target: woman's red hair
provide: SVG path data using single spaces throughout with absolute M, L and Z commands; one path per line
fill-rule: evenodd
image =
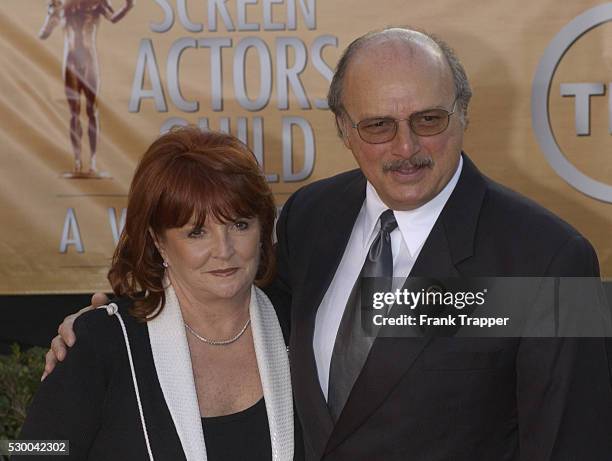
M 258 218 L 261 226 L 262 252 L 256 283 L 263 286 L 273 279 L 275 267 L 272 234 L 276 210 L 272 193 L 253 154 L 241 141 L 230 135 L 216 132 L 204 132 L 193 126 L 174 129 L 159 137 L 147 150 L 137 167 L 130 187 L 125 225 L 114 254 L 108 278 L 116 296 L 127 296 L 135 300 L 132 314 L 143 321 L 159 314 L 165 303 L 163 280 L 164 274 L 163 260 L 155 245 L 152 233 L 159 239 L 168 228 L 182 227 L 194 217 L 197 227 L 203 226 L 208 215 L 221 222 L 231 221 L 239 217 Z

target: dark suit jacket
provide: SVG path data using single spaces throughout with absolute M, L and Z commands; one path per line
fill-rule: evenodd
M 604 343 L 601 339 L 437 338 L 377 338 L 337 424 L 333 423 L 318 381 L 312 342 L 316 312 L 336 270 L 365 197 L 366 180 L 358 169 L 308 185 L 290 197 L 283 209 L 277 226 L 279 278 L 268 293 L 277 307 L 291 305 L 291 330 L 290 353 L 295 401 L 303 429 L 307 460 L 511 461 L 612 460 L 612 390 Z M 458 183 L 431 232 L 410 275 L 442 277 L 471 276 L 599 276 L 598 262 L 592 246 L 571 226 L 529 200 L 484 177 L 464 154 L 463 170 Z

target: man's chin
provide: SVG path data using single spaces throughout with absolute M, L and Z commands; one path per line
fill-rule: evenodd
M 401 191 L 396 187 L 392 195 L 383 200 L 391 209 L 398 211 L 409 211 L 418 208 L 424 204 L 429 200 L 419 187 L 419 191 L 414 188 L 410 188 L 404 185 Z

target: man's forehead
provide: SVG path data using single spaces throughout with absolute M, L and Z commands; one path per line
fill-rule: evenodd
M 348 69 L 344 84 L 343 102 L 346 109 L 351 111 L 356 117 L 389 116 L 404 116 L 409 113 L 438 107 L 443 108 L 450 104 L 454 89 L 452 77 L 445 61 L 441 61 L 434 55 L 417 52 L 398 53 L 393 48 L 385 47 L 377 49 L 371 49 L 357 58 Z
M 452 74 L 443 54 L 439 53 L 437 49 L 418 45 L 414 47 L 395 41 L 391 42 L 387 41 L 359 51 L 347 68 L 345 83 L 345 90 L 352 86 L 357 85 L 360 92 L 364 86 L 371 88 L 375 86 L 385 85 L 396 89 L 404 87 L 427 86 L 452 85 Z
M 446 61 L 442 51 L 435 42 L 425 36 L 414 39 L 406 37 L 383 37 L 372 40 L 365 45 L 360 49 L 356 51 L 348 67 L 349 73 L 352 67 L 356 67 L 376 65 L 386 65 L 419 66 L 446 67 Z M 376 72 L 384 71 L 384 68 L 372 68 Z

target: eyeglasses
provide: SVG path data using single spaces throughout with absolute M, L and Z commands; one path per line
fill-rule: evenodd
M 451 111 L 436 108 L 414 113 L 405 119 L 397 119 L 386 117 L 368 118 L 355 123 L 345 110 L 345 113 L 352 124 L 351 127 L 357 129 L 360 138 L 364 141 L 371 144 L 379 144 L 391 141 L 395 138 L 398 128 L 398 123 L 402 121 L 408 121 L 410 128 L 416 135 L 426 137 L 433 136 L 441 133 L 447 129 L 450 121 L 450 116 L 454 114 L 457 100 L 455 98 Z

